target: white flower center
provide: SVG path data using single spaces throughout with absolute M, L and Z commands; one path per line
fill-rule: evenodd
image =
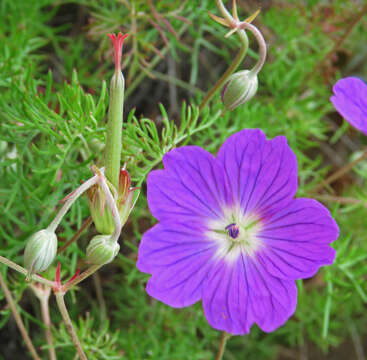
M 205 235 L 211 240 L 215 241 L 218 246 L 216 255 L 220 258 L 224 259 L 229 262 L 233 262 L 242 254 L 253 258 L 255 252 L 264 245 L 258 235 L 263 228 L 259 217 L 255 214 L 243 214 L 243 211 L 238 207 L 229 209 L 224 209 L 223 214 L 225 215 L 220 219 L 210 220 L 208 224 L 208 230 Z

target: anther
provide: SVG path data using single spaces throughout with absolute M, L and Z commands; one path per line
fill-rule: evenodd
M 226 229 L 228 232 L 228 234 L 231 238 L 236 239 L 239 235 L 239 230 L 238 226 L 234 223 L 232 223 L 225 227 L 225 231 Z

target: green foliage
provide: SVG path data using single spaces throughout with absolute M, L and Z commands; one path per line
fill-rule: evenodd
M 278 0 L 256 20 L 269 44 L 267 63 L 259 75 L 259 90 L 254 99 L 232 112 L 222 113 L 223 107 L 217 94 L 210 106 L 200 112 L 198 107 L 204 90 L 210 88 L 229 64 L 238 46 L 235 33 L 228 40 L 223 37 L 226 30 L 207 17 L 207 10 L 216 13 L 214 1 L 153 1 L 155 14 L 149 1 L 94 0 L 90 1 L 41 1 L 3 0 L 1 4 L 0 41 L 0 205 L 2 217 L 0 221 L 1 255 L 21 264 L 25 241 L 31 234 L 47 226 L 60 206 L 58 202 L 91 175 L 90 165 L 102 166 L 108 96 L 106 85 L 113 69 L 106 33 L 122 30 L 132 33 L 123 58 L 127 81 L 127 108 L 138 106 L 125 115 L 122 156 L 132 177 L 133 185 L 141 186 L 140 197 L 123 231 L 121 250 L 116 260 L 100 270 L 104 302 L 96 294 L 95 282 L 86 280 L 66 297 L 72 318 L 89 359 L 213 359 L 221 335 L 207 324 L 200 304 L 184 309 L 172 309 L 149 298 L 144 289 L 148 277 L 135 268 L 137 248 L 142 235 L 154 222 L 147 208 L 144 183 L 149 171 L 160 166 L 163 155 L 175 147 L 187 144 L 201 145 L 214 154 L 229 135 L 244 128 L 262 128 L 269 138 L 284 134 L 297 156 L 299 171 L 299 196 L 312 197 L 311 189 L 333 170 L 349 160 L 367 143 L 366 139 L 351 131 L 346 123 L 336 122 L 330 102 L 330 86 L 340 65 L 324 58 L 333 45 L 329 28 L 335 26 L 335 39 L 343 33 L 345 22 L 353 17 L 356 9 L 346 7 L 345 2 L 286 2 Z M 281 328 L 271 334 L 264 334 L 255 326 L 248 337 L 233 337 L 229 341 L 225 359 L 275 359 L 284 348 L 295 350 L 307 343 L 326 352 L 349 337 L 365 336 L 367 292 L 367 247 L 366 208 L 363 203 L 340 205 L 328 201 L 329 208 L 341 228 L 340 237 L 334 246 L 337 253 L 335 265 L 322 269 L 315 278 L 298 282 L 299 296 L 296 314 Z M 14 296 L 24 309 L 22 314 L 37 346 L 45 343 L 37 302 L 20 275 L 1 266 Z M 345 180 L 325 189 L 330 196 L 347 197 L 366 202 L 366 168 L 362 163 Z M 62 279 L 70 277 L 83 263 L 88 242 L 94 234 L 92 228 L 56 259 L 62 263 Z M 86 199 L 81 198 L 62 221 L 58 234 L 60 245 L 71 238 L 89 214 Z M 51 312 L 58 359 L 73 359 L 75 350 L 53 302 Z M 361 22 L 347 38 L 343 51 L 355 54 L 359 48 L 367 26 Z M 63 14 L 76 8 L 84 15 L 85 20 L 76 25 L 62 22 Z M 10 313 L 0 292 L 1 310 L 0 328 L 5 332 Z M 180 96 L 177 111 L 171 111 L 172 90 L 166 83 L 175 88 Z M 251 49 L 243 67 L 250 68 L 258 55 Z M 43 276 L 50 279 L 54 278 L 55 268 L 51 267 Z M 166 69 L 172 59 L 176 70 L 173 74 Z M 336 17 L 322 16 L 326 10 L 331 11 Z M 161 99 L 154 95 L 159 87 Z M 145 99 L 137 101 L 141 92 Z M 362 66 L 360 76 L 366 75 Z

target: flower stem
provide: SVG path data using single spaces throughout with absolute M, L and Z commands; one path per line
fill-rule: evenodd
M 222 332 L 220 343 L 220 344 L 216 358 L 216 360 L 222 360 L 225 350 L 227 342 L 227 341 L 231 335 L 225 332 Z
M 230 66 L 211 89 L 209 91 L 199 106 L 199 110 L 201 111 L 213 97 L 219 88 L 223 86 L 228 78 L 237 68 L 244 58 L 247 52 L 249 43 L 248 38 L 244 30 L 238 31 L 238 32 L 242 45 L 237 55 Z M 230 13 L 226 9 L 221 0 L 216 0 L 217 7 L 222 14 L 224 18 L 231 22 L 235 21 L 234 20 Z
M 311 189 L 310 192 L 317 192 L 319 191 L 329 184 L 341 177 L 348 172 L 356 165 L 360 162 L 367 158 L 367 149 L 365 149 L 361 155 L 361 156 L 357 158 L 357 159 L 346 165 L 340 169 Z
M 59 212 L 55 217 L 54 219 L 48 227 L 49 231 L 55 232 L 56 229 L 64 216 L 72 205 L 79 197 L 81 195 L 92 186 L 97 183 L 99 176 L 98 174 L 97 174 L 85 182 L 70 194 L 62 207 Z
M 72 280 L 66 283 L 62 288 L 62 292 L 66 293 L 69 289 L 76 285 L 91 275 L 99 269 L 103 265 L 92 265 L 91 267 L 86 270 L 82 273 Z
M 52 325 L 50 316 L 49 307 L 49 299 L 51 291 L 51 288 L 47 288 L 43 291 L 41 296 L 36 296 L 39 298 L 41 306 L 41 313 L 43 322 L 46 327 L 45 332 L 46 338 L 48 345 L 49 360 L 57 360 L 52 333 L 51 330 Z
M 0 274 L 0 285 L 3 291 L 8 304 L 23 338 L 27 347 L 30 352 L 33 359 L 36 360 L 41 360 L 30 338 L 16 307 L 15 301 L 14 301 L 12 296 L 7 286 L 1 273 Z
M 28 276 L 28 270 L 27 270 L 21 266 L 2 256 L 0 256 L 0 262 L 16 271 L 23 274 L 23 275 Z M 52 287 L 54 286 L 54 282 L 46 279 L 38 275 L 34 274 L 30 275 L 29 275 L 31 280 L 34 280 L 40 283 L 42 283 L 48 286 Z
M 246 22 L 242 22 L 238 27 L 240 29 L 246 29 L 250 31 L 255 37 L 258 43 L 260 51 L 259 58 L 259 59 L 251 71 L 252 75 L 257 75 L 265 63 L 267 50 L 266 45 L 266 43 L 261 33 L 255 26 L 251 24 Z
M 83 360 L 88 360 L 83 350 L 80 342 L 72 323 L 67 309 L 65 304 L 64 297 L 65 293 L 64 292 L 56 291 L 55 294 L 58 307 L 63 319 L 63 320 L 70 335 L 74 344 L 80 359 Z

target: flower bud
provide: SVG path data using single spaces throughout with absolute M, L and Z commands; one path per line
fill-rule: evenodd
M 121 161 L 122 138 L 121 134 L 122 130 L 123 114 L 124 92 L 125 85 L 123 75 L 121 71 L 121 65 L 122 47 L 124 39 L 128 36 L 128 34 L 122 35 L 120 32 L 117 36 L 114 34 L 108 34 L 113 43 L 115 59 L 115 71 L 110 84 L 110 90 L 108 116 L 105 152 L 105 174 L 109 182 L 116 188 L 118 187 L 120 165 Z
M 100 186 L 96 185 L 88 189 L 87 192 L 88 202 L 91 214 L 97 231 L 105 235 L 109 235 L 113 233 L 114 229 L 114 221 L 110 209 L 106 206 L 104 194 Z M 131 188 L 131 179 L 129 174 L 125 169 L 121 169 L 119 176 L 119 183 L 117 191 L 117 196 L 116 203 L 119 213 L 122 226 L 125 224 L 132 209 L 133 205 L 133 199 L 136 188 Z
M 232 110 L 241 105 L 249 100 L 254 96 L 257 91 L 258 86 L 258 82 L 257 75 L 248 70 L 237 72 L 231 75 L 227 83 L 223 88 L 222 93 L 222 101 L 227 109 Z
M 114 259 L 118 252 L 120 247 L 117 242 L 110 241 L 111 236 L 105 235 L 97 235 L 91 240 L 87 248 L 86 253 L 86 261 L 91 264 L 96 265 L 102 265 L 106 264 L 110 262 Z
M 42 272 L 46 270 L 50 265 L 53 261 L 56 255 L 57 245 L 57 238 L 55 233 L 47 229 L 44 229 L 37 232 L 31 236 L 27 242 L 25 249 L 24 256 L 24 262 L 26 267 L 30 274 Z

